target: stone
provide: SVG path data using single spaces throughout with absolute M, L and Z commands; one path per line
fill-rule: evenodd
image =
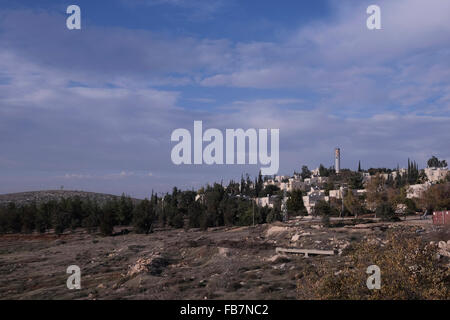
M 284 232 L 287 231 L 287 227 L 277 226 L 271 226 L 266 232 L 266 237 L 267 237 L 279 234 Z
M 223 247 L 219 247 L 218 250 L 219 255 L 225 257 L 229 257 L 231 254 L 231 250 L 228 248 Z

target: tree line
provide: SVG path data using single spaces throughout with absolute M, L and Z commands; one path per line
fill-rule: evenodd
M 0 208 L 0 233 L 26 233 L 37 232 L 44 233 L 52 230 L 57 234 L 78 228 L 84 228 L 89 232 L 95 232 L 99 231 L 104 235 L 113 235 L 115 226 L 130 226 L 138 233 L 150 233 L 155 226 L 178 228 L 203 228 L 225 226 L 240 226 L 270 222 L 282 220 L 281 207 L 281 197 L 275 198 L 273 207 L 258 207 L 253 200 L 254 195 L 278 195 L 282 192 L 274 186 L 263 187 L 263 180 L 261 176 L 252 182 L 247 175 L 246 179 L 242 178 L 240 184 L 232 181 L 226 186 L 216 183 L 208 185 L 197 192 L 193 191 L 182 191 L 174 187 L 171 193 L 159 196 L 153 193 L 149 199 L 137 201 L 125 195 L 101 204 L 92 199 L 75 197 L 65 199 L 48 201 L 40 204 L 35 203 L 19 205 L 12 203 Z M 288 208 L 292 214 L 306 214 L 303 204 L 301 191 L 294 191 L 288 202 Z M 196 200 L 197 193 L 199 198 Z
M 38 232 L 43 233 L 50 231 L 60 234 L 69 229 L 85 228 L 90 232 L 100 231 L 104 235 L 113 235 L 115 226 L 132 226 L 137 233 L 150 233 L 155 226 L 179 228 L 203 228 L 225 226 L 241 226 L 282 220 L 281 204 L 285 192 L 275 185 L 263 186 L 269 177 L 263 177 L 260 173 L 253 181 L 248 174 L 238 182 L 232 180 L 225 186 L 221 183 L 215 183 L 195 191 L 182 191 L 174 187 L 171 193 L 160 195 L 152 193 L 150 198 L 141 201 L 133 200 L 126 195 L 101 203 L 92 199 L 76 197 L 65 199 L 48 201 L 40 204 L 34 203 L 19 206 L 13 203 L 0 208 L 0 233 Z M 424 181 L 423 170 L 419 170 L 416 162 L 408 160 L 408 167 L 405 173 L 384 179 L 381 173 L 390 173 L 389 169 L 368 169 L 374 174 L 369 182 L 363 185 L 363 171 L 359 162 L 357 173 L 343 168 L 339 175 L 322 165 L 318 168 L 329 180 L 320 186 L 328 193 L 342 186 L 347 190 L 366 189 L 366 194 L 355 195 L 352 191 L 345 192 L 343 199 L 332 198 L 329 202 L 319 201 L 314 208 L 314 214 L 323 216 L 326 222 L 328 216 L 356 216 L 373 211 L 378 216 L 388 219 L 395 217 L 398 206 L 403 207 L 405 212 L 410 213 L 422 210 L 450 209 L 450 174 L 445 182 L 431 186 L 419 199 L 407 199 L 406 192 L 408 185 Z M 308 190 L 295 190 L 286 193 L 288 215 L 307 215 L 302 198 Z M 259 207 L 254 203 L 253 198 L 271 196 L 271 206 Z M 303 165 L 300 175 L 304 178 L 311 176 L 311 171 Z M 443 161 L 437 160 L 440 165 L 447 165 Z

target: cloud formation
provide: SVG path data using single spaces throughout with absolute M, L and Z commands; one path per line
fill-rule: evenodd
M 341 146 L 343 166 L 355 168 L 360 159 L 364 167 L 404 165 L 409 156 L 423 164 L 433 154 L 450 160 L 448 124 L 450 119 L 450 21 L 447 17 L 450 4 L 444 1 L 381 1 L 383 30 L 373 32 L 365 29 L 365 6 L 355 3 L 340 6 L 333 17 L 300 26 L 276 40 L 239 42 L 230 37 L 213 39 L 199 35 L 183 36 L 128 28 L 124 26 L 110 27 L 92 25 L 76 33 L 63 28 L 65 15 L 52 11 L 32 10 L 3 10 L 0 17 L 0 141 L 2 148 L 0 159 L 1 192 L 60 187 L 117 193 L 125 192 L 142 198 L 152 191 L 168 191 L 173 186 L 192 188 L 209 182 L 239 178 L 242 172 L 257 173 L 258 166 L 174 166 L 170 160 L 170 134 L 176 127 L 192 130 L 193 120 L 202 120 L 205 128 L 280 128 L 280 173 L 289 173 L 305 164 L 315 168 L 320 163 L 332 166 L 334 146 Z M 190 10 L 199 2 L 149 1 L 148 5 L 167 5 Z

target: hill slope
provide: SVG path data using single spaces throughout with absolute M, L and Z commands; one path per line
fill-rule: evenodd
M 104 203 L 110 200 L 117 199 L 121 197 L 115 195 L 99 193 L 81 191 L 65 190 L 44 190 L 42 191 L 35 191 L 15 193 L 5 194 L 0 195 L 0 205 L 5 205 L 11 202 L 21 205 L 32 203 L 34 200 L 37 204 L 53 200 L 58 200 L 70 198 L 77 196 L 83 199 L 89 198 L 98 202 L 99 203 Z M 138 199 L 133 199 L 134 201 L 138 201 Z

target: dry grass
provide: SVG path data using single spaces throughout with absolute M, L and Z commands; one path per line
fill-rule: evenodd
M 428 244 L 421 239 L 401 232 L 391 232 L 384 244 L 377 241 L 366 241 L 352 246 L 348 251 L 345 261 L 340 267 L 326 263 L 322 263 L 303 272 L 300 276 L 297 287 L 299 298 L 305 298 L 305 293 L 309 298 L 322 299 L 392 299 L 396 300 L 413 299 L 450 299 L 450 271 L 448 267 L 448 259 L 437 254 L 437 246 Z M 369 265 L 378 265 L 381 270 L 381 290 L 368 290 L 366 283 L 368 276 L 366 270 Z

